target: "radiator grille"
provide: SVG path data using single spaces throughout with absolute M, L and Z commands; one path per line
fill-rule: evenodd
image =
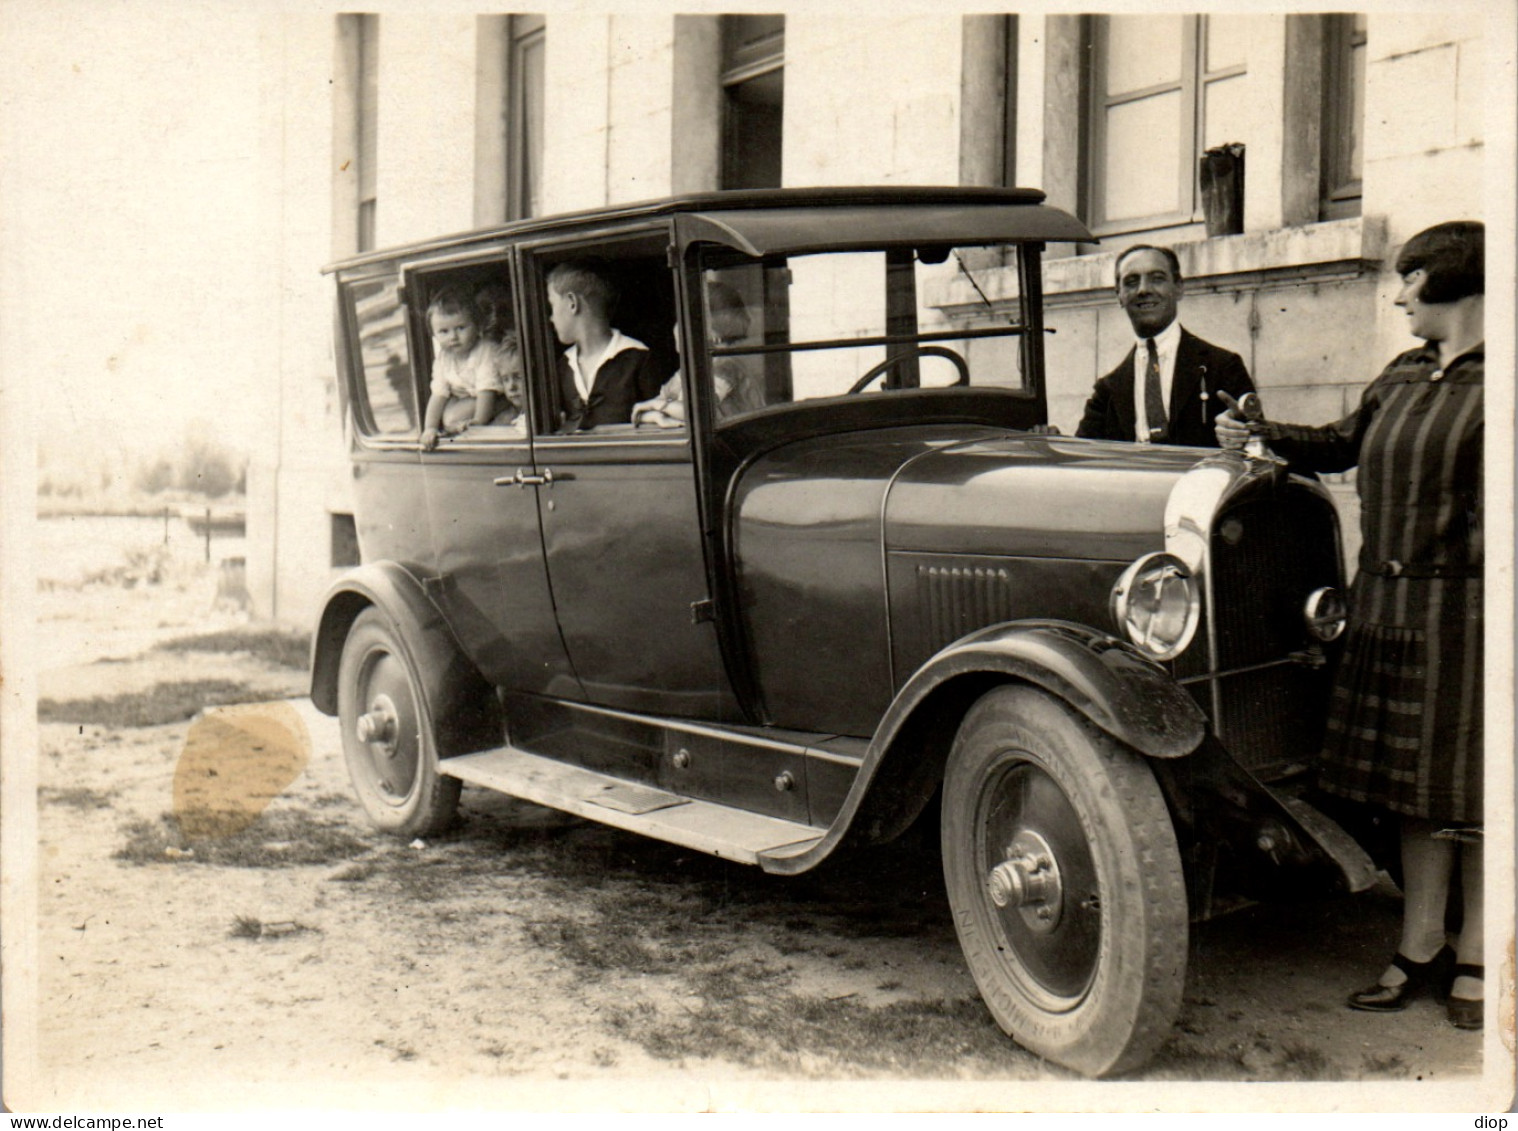
M 1334 515 L 1328 502 L 1299 489 L 1278 491 L 1233 505 L 1217 516 L 1211 542 L 1211 569 L 1216 653 L 1211 657 L 1213 670 L 1222 672 L 1277 661 L 1308 646 L 1302 612 L 1307 596 L 1319 586 L 1341 583 Z M 1329 669 L 1293 664 L 1224 677 L 1219 682 L 1222 709 L 1214 724 L 1222 740 L 1247 767 L 1261 774 L 1315 757 L 1321 740 Z M 1208 712 L 1213 706 L 1208 684 L 1193 685 Z

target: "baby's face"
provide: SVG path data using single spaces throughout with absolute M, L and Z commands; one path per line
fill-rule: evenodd
M 518 369 L 509 369 L 501 375 L 506 397 L 515 405 L 521 407 L 524 403 L 524 392 L 522 372 Z
M 448 313 L 441 311 L 433 311 L 430 316 L 431 330 L 441 349 L 450 354 L 460 354 L 469 352 L 478 340 L 478 329 L 473 319 L 463 312 Z

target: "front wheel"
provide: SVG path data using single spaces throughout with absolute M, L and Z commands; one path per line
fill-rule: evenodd
M 959 940 L 982 997 L 1003 1030 L 1030 1051 L 1089 1076 L 1123 1073 L 1145 1063 L 1169 1033 L 1181 1001 L 1187 952 L 1187 910 L 1181 862 L 1168 811 L 1148 765 L 1055 697 L 1033 687 L 1009 686 L 990 691 L 968 713 L 955 740 L 943 786 L 942 843 L 946 886 Z
M 339 667 L 338 711 L 346 763 L 359 800 L 373 823 L 380 829 L 405 837 L 430 836 L 445 829 L 455 817 L 462 782 L 439 773 L 436 741 L 420 678 L 388 619 L 373 606 L 356 617 L 344 645 Z

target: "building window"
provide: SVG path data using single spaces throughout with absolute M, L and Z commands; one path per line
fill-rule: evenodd
M 356 16 L 358 69 L 355 104 L 357 148 L 356 158 L 358 195 L 356 240 L 359 252 L 375 248 L 377 188 L 378 49 L 379 35 L 379 16 L 370 14 Z
M 508 218 L 517 219 L 540 215 L 542 210 L 543 141 L 546 35 L 544 15 L 514 15 L 509 18 L 507 74 L 508 89 L 507 122 L 507 196 Z
M 1367 20 L 1365 13 L 1329 15 L 1325 17 L 1324 42 L 1321 215 L 1324 220 L 1359 215 L 1361 210 L 1365 92 L 1365 75 Z
M 722 17 L 722 44 L 721 83 L 723 110 L 720 185 L 723 189 L 780 187 L 782 147 L 784 15 L 730 15 Z
M 329 565 L 333 568 L 352 568 L 361 564 L 361 555 L 357 536 L 355 516 L 350 513 L 329 512 Z
M 1098 232 L 1133 231 L 1177 225 L 1202 219 L 1197 164 L 1204 149 L 1230 142 L 1248 142 L 1244 134 L 1249 16 L 1145 15 L 1092 17 L 1093 48 L 1090 79 L 1089 222 Z

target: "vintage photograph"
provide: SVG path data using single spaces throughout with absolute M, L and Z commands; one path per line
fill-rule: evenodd
M 1512 527 L 1517 11 L 1472 0 L 1327 11 L 1280 4 L 1065 7 L 618 3 L 505 14 L 431 0 L 360 10 L 248 0 L 0 0 L 0 999 L 4 1108 L 14 1112 L 479 1111 L 1506 1112 L 1514 1101 Z

